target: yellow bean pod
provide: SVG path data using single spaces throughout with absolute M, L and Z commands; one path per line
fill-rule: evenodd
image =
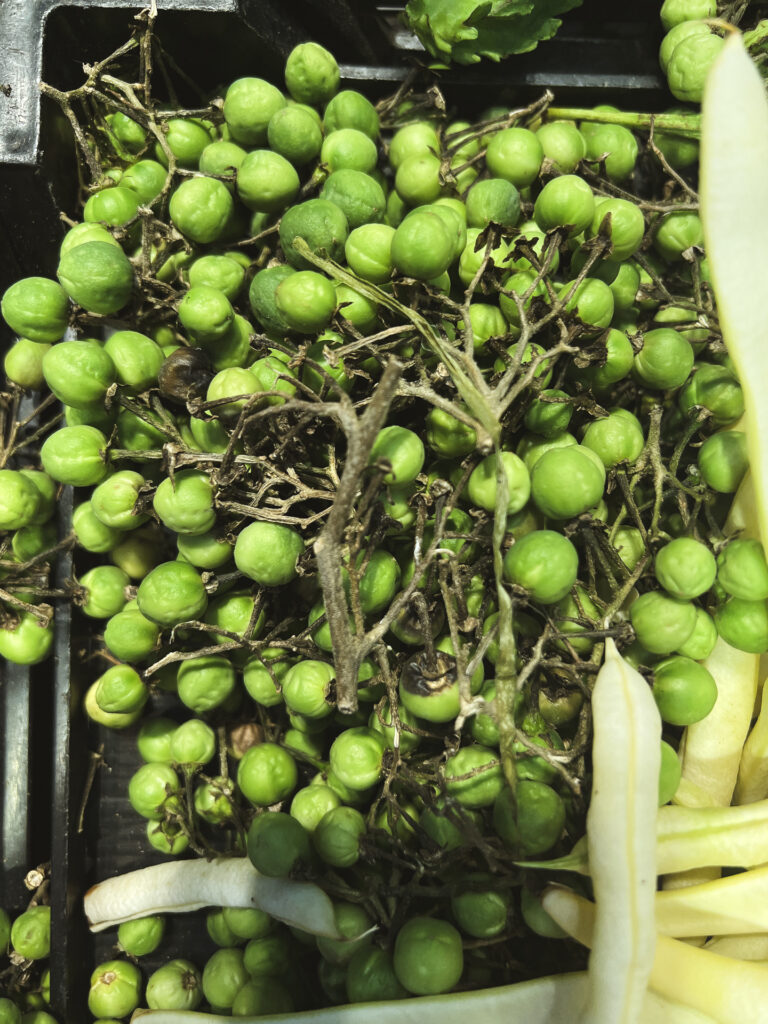
M 620 657 L 612 639 L 606 640 L 605 659 L 592 691 L 593 742 L 592 746 L 593 782 L 587 821 L 587 848 L 596 902 L 594 938 L 589 964 L 590 992 L 582 1019 L 590 1024 L 632 1024 L 639 1021 L 655 946 L 654 895 L 656 872 L 655 824 L 658 811 L 661 723 L 658 708 L 646 680 Z

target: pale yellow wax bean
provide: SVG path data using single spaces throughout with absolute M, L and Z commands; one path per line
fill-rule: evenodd
M 731 648 L 722 638 L 718 637 L 714 649 L 704 663 L 716 681 L 718 692 L 714 708 L 704 719 L 686 728 L 682 742 L 682 780 L 708 794 L 713 804 L 727 807 L 731 802 L 736 784 L 743 749 L 752 717 L 756 692 L 759 656 Z M 718 869 L 706 869 L 690 875 L 678 877 L 664 877 L 662 884 L 665 889 L 673 889 L 703 882 L 718 876 Z
M 658 873 L 664 875 L 706 867 L 729 867 L 752 868 L 768 863 L 768 799 L 750 804 L 738 806 L 689 808 L 670 804 L 659 808 L 656 825 L 656 860 Z M 572 871 L 579 874 L 590 875 L 590 868 L 585 841 L 580 840 L 569 854 L 563 857 L 544 861 L 518 861 L 520 866 L 551 871 Z
M 657 994 L 683 1004 L 721 1024 L 768 1024 L 768 965 L 730 958 L 663 935 L 658 935 L 649 985 Z M 542 904 L 549 915 L 576 940 L 587 946 L 591 943 L 595 906 L 583 897 L 561 887 L 552 887 L 544 892 Z
M 747 539 L 759 539 L 759 528 L 753 478 L 751 472 L 748 470 L 742 480 L 732 502 L 724 528 L 725 536 L 731 536 L 738 533 L 740 537 Z
M 658 892 L 655 900 L 656 926 L 661 934 L 677 937 L 759 933 L 768 932 L 768 865 L 671 892 Z
M 705 245 L 723 338 L 738 375 L 744 394 L 746 432 L 760 538 L 765 548 L 768 543 L 768 407 L 764 397 L 764 384 L 768 370 L 768 323 L 764 303 L 764 277 L 768 259 L 768 135 L 768 101 L 763 80 L 745 48 L 740 33 L 731 33 L 707 76 L 702 105 L 700 176 L 700 209 Z
M 690 780 L 682 778 L 672 799 L 672 803 L 678 806 L 691 807 L 707 807 L 718 806 L 707 791 Z
M 660 874 L 686 871 L 707 866 L 752 868 L 768 863 L 768 799 L 742 806 L 690 808 L 668 805 L 660 808 L 657 821 L 657 866 Z
M 502 987 L 429 997 L 408 998 L 384 1002 L 344 1005 L 293 1014 L 238 1018 L 244 1024 L 465 1024 L 469 1019 L 495 1024 L 522 1022 L 526 1024 L 563 1024 L 574 1021 L 586 999 L 588 985 L 586 971 L 545 977 Z M 649 991 L 643 1002 L 639 1024 L 712 1024 L 712 1019 Z M 232 1024 L 232 1016 L 185 1011 L 139 1010 L 132 1020 L 144 1024 Z
M 736 784 L 741 755 L 750 725 L 756 692 L 759 656 L 732 648 L 722 638 L 718 638 L 713 651 L 704 663 L 716 681 L 718 693 L 714 708 L 703 720 L 687 727 L 682 765 L 682 776 L 710 794 L 713 800 L 722 806 L 730 805 Z
M 751 803 L 768 797 L 768 692 L 765 679 L 761 688 L 761 701 L 758 717 L 745 743 L 740 760 L 738 776 L 733 802 L 739 804 Z
M 655 946 L 654 895 L 656 876 L 656 848 L 655 827 L 658 810 L 658 782 L 660 766 L 661 721 L 658 708 L 646 680 L 620 656 L 612 639 L 605 643 L 605 661 L 595 680 L 591 698 L 593 730 L 592 754 L 593 782 L 587 819 L 587 849 L 596 907 L 593 944 L 589 964 L 590 992 L 583 1020 L 589 1024 L 635 1024 L 639 1021 Z
M 221 857 L 210 861 L 200 859 L 160 863 L 107 879 L 91 887 L 84 895 L 83 906 L 91 932 L 97 932 L 132 920 L 159 913 L 185 913 L 212 906 L 258 908 L 280 921 L 316 935 L 340 938 L 331 900 L 324 891 L 312 883 L 269 877 L 259 874 L 247 857 Z
M 717 936 L 707 941 L 705 948 L 713 953 L 738 959 L 753 961 L 768 961 L 768 933 L 757 934 Z

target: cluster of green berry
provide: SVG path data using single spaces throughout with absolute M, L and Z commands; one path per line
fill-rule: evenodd
M 50 1001 L 50 970 L 45 964 L 51 949 L 50 907 L 42 903 L 33 903 L 27 910 L 12 919 L 6 911 L 0 908 L 0 963 L 4 980 L 0 1000 L 0 1023 L 5 1024 L 56 1024 L 56 1019 L 47 1011 Z M 5 960 L 10 956 L 10 964 Z
M 391 999 L 513 981 L 515 935 L 561 936 L 514 861 L 562 850 L 583 833 L 589 691 L 604 637 L 615 635 L 627 660 L 647 673 L 666 724 L 660 802 L 671 800 L 679 783 L 679 731 L 709 714 L 718 692 L 705 663 L 719 634 L 740 650 L 768 651 L 768 568 L 756 541 L 733 537 L 726 513 L 747 468 L 741 388 L 717 333 L 699 219 L 681 177 L 696 161 L 689 142 L 668 137 L 661 152 L 679 177 L 668 186 L 663 166 L 629 129 L 611 123 L 547 120 L 543 107 L 486 111 L 477 122 L 447 120 L 428 95 L 374 105 L 356 90 L 341 90 L 333 55 L 309 42 L 288 57 L 285 93 L 262 78 L 239 78 L 203 117 L 122 104 L 87 125 L 88 157 L 102 169 L 62 246 L 57 280 L 25 278 L 4 293 L 1 313 L 19 339 L 6 357 L 6 374 L 19 389 L 47 388 L 65 407 L 40 448 L 42 471 L 4 470 L 14 482 L 3 512 L 20 572 L 52 545 L 38 520 L 61 484 L 75 487 L 76 600 L 109 666 L 89 687 L 84 706 L 92 721 L 136 740 L 141 760 L 127 792 L 152 847 L 166 854 L 246 853 L 264 876 L 314 879 L 332 895 L 343 943 L 292 933 L 258 912 L 227 908 L 208 915 L 208 933 L 219 947 L 202 971 L 185 959 L 162 966 L 147 981 L 131 960 L 111 960 L 94 971 L 89 1007 L 102 1024 L 148 1006 L 254 1015 L 293 1007 L 292 964 L 318 969 L 325 1003 Z M 0 650 L 27 664 L 47 655 L 51 626 L 9 605 Z M 155 954 L 164 933 L 161 918 L 121 925 L 120 944 L 129 957 Z M 338 710 L 344 630 L 356 651 L 356 713 Z M 392 366 L 401 376 L 366 443 L 365 432 Z M 317 577 L 322 545 L 333 545 L 337 585 Z M 336 499 L 357 456 L 355 488 L 340 511 Z M 651 185 L 634 197 L 640 166 Z M 19 535 L 36 539 L 17 553 Z

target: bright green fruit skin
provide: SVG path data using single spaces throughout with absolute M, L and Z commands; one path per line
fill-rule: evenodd
M 552 121 L 544 124 L 537 130 L 536 135 L 542 146 L 544 157 L 550 159 L 557 170 L 562 174 L 571 174 L 586 155 L 586 143 L 578 129 L 574 124 L 564 121 Z
M 252 698 L 264 707 L 275 706 L 283 702 L 282 690 L 276 687 L 282 686 L 283 679 L 292 663 L 286 656 L 286 652 L 278 648 L 263 648 L 260 652 L 248 658 L 243 667 L 243 680 L 246 690 Z
M 664 0 L 660 12 L 660 17 L 665 30 L 669 32 L 672 28 L 691 20 L 715 17 L 716 11 L 716 0 Z
M 220 290 L 204 285 L 197 285 L 189 289 L 180 302 L 178 308 L 179 319 L 187 332 L 201 345 L 214 345 L 222 339 L 231 328 L 234 318 L 234 311 L 227 297 Z
M 681 537 L 672 540 L 658 551 L 655 562 L 655 572 L 660 584 L 673 596 L 682 600 L 690 600 L 704 594 L 714 583 L 717 570 L 714 556 L 704 544 L 692 538 Z M 768 597 L 768 590 L 764 596 Z
M 33 523 L 39 512 L 41 505 L 40 493 L 31 481 L 18 471 L 3 468 L 0 472 L 0 530 L 17 530 Z
M 391 255 L 391 247 L 395 229 L 387 224 L 366 224 L 360 226 L 350 233 L 345 242 L 345 254 L 347 262 L 354 273 L 366 280 L 379 284 L 389 281 L 393 267 Z
M 717 427 L 729 426 L 737 422 L 744 412 L 744 401 L 742 389 L 736 377 L 727 367 L 704 362 L 696 362 L 691 379 L 681 390 L 678 397 L 678 403 L 681 410 L 687 414 L 696 406 L 701 406 L 707 409 L 711 414 L 710 422 Z
M 166 963 L 151 974 L 148 980 L 145 995 L 146 1004 L 150 1009 L 163 1010 L 193 1011 L 199 1006 L 203 998 L 200 973 L 190 961 L 182 959 L 175 959 Z
M 555 603 L 563 598 L 575 583 L 578 571 L 578 554 L 572 542 L 562 534 L 548 530 L 536 530 L 521 538 L 508 550 L 504 558 L 504 574 L 506 579 L 528 590 L 534 600 L 546 604 Z
M 607 417 L 596 420 L 589 424 L 582 439 L 582 444 L 596 453 L 608 470 L 622 462 L 633 462 L 638 458 L 644 447 L 644 438 L 641 424 L 632 413 L 624 409 L 617 409 L 610 412 Z
M 138 967 L 125 960 L 112 960 L 100 964 L 93 972 L 90 979 L 90 989 L 88 997 L 88 1008 L 95 1018 L 126 1018 L 139 1004 L 141 996 L 142 978 Z
M 349 168 L 334 171 L 327 179 L 321 192 L 321 198 L 334 202 L 344 212 L 351 230 L 366 223 L 383 221 L 387 201 L 379 181 L 371 175 Z
M 134 282 L 133 268 L 122 250 L 106 242 L 93 241 L 79 245 L 62 256 L 57 271 L 57 276 L 62 286 L 71 299 L 89 312 L 105 315 L 115 314 L 127 304 L 131 296 Z
M 433 918 L 413 917 L 398 931 L 393 954 L 393 967 L 397 979 L 407 991 L 415 995 L 434 995 L 450 991 L 459 982 L 463 969 L 463 953 L 461 935 L 455 927 L 447 922 Z
M 563 285 L 560 290 L 559 297 L 564 300 L 569 294 L 565 307 L 566 311 L 575 312 L 584 324 L 597 328 L 607 328 L 613 318 L 615 307 L 614 298 L 609 286 L 597 278 L 587 277 L 577 285 L 570 295 L 574 282 L 570 281 Z
M 524 188 L 532 184 L 539 172 L 544 154 L 541 143 L 534 133 L 525 128 L 507 128 L 495 133 L 488 145 L 486 152 L 486 162 L 488 169 L 493 176 L 506 179 L 519 188 Z
M 225 184 L 215 179 L 206 177 L 192 177 L 184 180 L 172 194 L 169 203 L 169 213 L 173 224 L 181 233 L 191 241 L 200 244 L 210 243 L 221 237 L 233 213 L 233 200 Z
M 146 483 L 141 474 L 131 470 L 122 470 L 113 474 L 96 487 L 91 496 L 91 507 L 95 516 L 105 525 L 117 530 L 132 530 L 146 522 L 148 518 L 146 514 L 134 514 L 134 508 L 137 502 L 139 491 Z
M 329 753 L 331 769 L 344 785 L 355 791 L 366 790 L 380 779 L 383 770 L 382 759 L 386 745 L 383 737 L 377 731 L 364 727 L 355 727 L 344 731 L 336 738 L 331 746 Z
M 310 857 L 310 846 L 309 835 L 295 817 L 283 812 L 268 812 L 256 816 L 251 823 L 247 836 L 247 855 L 259 873 L 268 877 L 288 877 L 295 867 L 302 862 L 307 862 Z
M 715 645 L 717 638 L 717 628 L 713 619 L 703 608 L 697 608 L 694 629 L 688 639 L 676 649 L 677 653 L 697 661 L 702 661 L 709 657 Z
M 391 466 L 391 470 L 384 474 L 383 481 L 387 484 L 405 485 L 415 480 L 422 468 L 425 456 L 424 446 L 419 437 L 412 431 L 406 428 L 393 425 L 382 429 L 377 435 L 372 448 L 369 462 L 374 463 L 380 459 L 388 460 Z
M 4 357 L 3 366 L 4 371 L 9 380 L 25 389 L 36 390 L 40 389 L 44 383 L 43 366 L 43 358 L 50 349 L 49 344 L 33 342 L 25 338 L 20 338 L 9 348 Z
M 493 889 L 491 876 L 485 876 L 490 886 L 485 890 L 474 887 L 451 897 L 451 909 L 454 917 L 462 930 L 473 938 L 488 939 L 500 934 L 506 927 L 509 910 L 509 901 L 506 895 Z M 476 880 L 479 882 L 484 880 L 482 875 Z
M 152 339 L 136 331 L 117 331 L 106 340 L 103 351 L 113 361 L 117 382 L 136 393 L 141 393 L 156 382 L 158 373 L 164 360 L 162 350 Z
M 448 758 L 445 767 L 446 791 L 465 807 L 475 809 L 489 806 L 493 804 L 504 785 L 503 774 L 498 758 L 498 752 L 478 744 L 472 744 L 460 749 L 458 753 Z M 459 778 L 475 771 L 479 772 L 468 779 Z
M 181 662 L 177 672 L 177 685 L 179 700 L 197 714 L 202 714 L 223 704 L 232 695 L 236 685 L 236 674 L 233 666 L 227 658 L 214 655 L 207 655 Z
M 153 569 L 139 584 L 137 599 L 139 609 L 147 618 L 163 627 L 171 627 L 183 621 L 199 619 L 207 608 L 207 595 L 202 580 L 194 567 L 181 562 L 165 562 Z
M 170 751 L 173 762 L 183 765 L 205 765 L 212 759 L 216 751 L 216 735 L 209 725 L 201 720 L 192 718 L 181 724 L 172 734 L 170 740 Z
M 123 951 L 132 956 L 142 956 L 153 952 L 160 946 L 165 930 L 165 918 L 159 914 L 122 923 L 118 929 L 118 941 Z
M 718 692 L 715 680 L 707 669 L 694 660 L 677 655 L 662 661 L 654 667 L 653 693 L 663 721 L 676 726 L 688 726 L 705 718 L 714 706 Z
M 59 340 L 66 330 L 69 316 L 69 303 L 67 292 L 55 281 L 42 277 L 28 277 L 17 281 L 4 292 L 0 304 L 0 310 L 5 321 L 16 334 L 33 342 L 50 344 Z
M 298 790 L 294 796 L 290 808 L 290 814 L 297 819 L 307 832 L 314 833 L 325 815 L 330 811 L 340 806 L 341 802 L 340 797 L 330 787 L 323 785 L 311 785 Z
M 327 49 L 314 42 L 306 42 L 295 46 L 288 56 L 285 67 L 285 82 L 289 93 L 296 102 L 314 105 L 320 105 L 328 102 L 337 93 L 340 80 L 340 71 L 335 58 Z
M 175 158 L 177 165 L 189 169 L 193 169 L 197 167 L 203 151 L 212 142 L 212 136 L 205 122 L 197 118 L 171 118 L 165 124 L 167 131 L 165 138 L 165 143 Z M 158 139 L 154 147 L 154 157 L 164 166 L 168 166 L 168 155 Z
M 92 505 L 90 501 L 79 504 L 73 513 L 73 527 L 78 545 L 93 553 L 106 553 L 116 546 L 122 536 L 122 531 L 105 526 L 93 511 Z
M 720 493 L 735 493 L 748 467 L 748 453 L 745 433 L 741 431 L 729 430 L 719 432 L 706 439 L 699 450 L 698 459 L 698 466 L 705 483 L 714 490 Z
M 559 227 L 566 228 L 570 234 L 578 234 L 586 229 L 592 222 L 595 212 L 595 201 L 593 192 L 587 183 L 580 177 L 568 174 L 553 179 L 546 183 L 536 200 L 534 207 L 534 218 L 538 227 L 547 232 Z
M 474 450 L 478 438 L 474 429 L 443 410 L 432 407 L 426 417 L 426 438 L 428 446 L 439 456 L 445 458 L 460 458 Z
M 50 926 L 51 910 L 49 906 L 38 905 L 30 908 L 16 918 L 12 924 L 10 939 L 13 950 L 26 959 L 33 960 L 43 959 L 50 954 Z
M 43 376 L 49 388 L 59 400 L 74 408 L 84 408 L 102 401 L 108 389 L 116 380 L 116 368 L 107 350 L 94 340 L 64 341 L 51 348 L 42 359 Z
M 362 1003 L 392 1000 L 405 997 L 408 993 L 396 978 L 391 955 L 384 950 L 374 947 L 365 947 L 357 950 L 349 962 L 346 973 L 346 987 L 347 997 L 350 1003 Z
M 155 651 L 160 634 L 160 627 L 148 619 L 137 609 L 126 609 L 109 618 L 104 631 L 104 641 L 107 648 L 114 656 L 122 661 L 131 662 L 143 661 Z
M 661 256 L 670 261 L 680 260 L 683 254 L 689 247 L 701 245 L 703 240 L 703 228 L 699 215 L 692 211 L 674 211 L 665 215 L 659 220 L 655 230 L 653 241 L 654 246 Z
M 696 606 L 688 601 L 683 601 L 659 591 L 651 591 L 640 596 L 633 603 L 630 609 L 630 618 L 638 640 L 647 650 L 657 654 L 669 654 L 679 649 L 688 639 L 692 633 L 696 622 Z
M 279 232 L 280 243 L 288 263 L 298 270 L 314 270 L 313 265 L 297 251 L 293 243 L 296 238 L 302 237 L 312 252 L 327 259 L 340 260 L 349 234 L 349 229 L 346 217 L 341 209 L 334 203 L 328 200 L 315 198 L 292 206 L 285 212 L 280 221 Z
M 317 854 L 325 863 L 335 867 L 351 867 L 359 858 L 359 838 L 366 833 L 366 820 L 354 807 L 331 807 L 317 823 L 312 835 L 312 843 Z M 309 786 L 313 790 L 323 791 L 327 786 Z
M 249 982 L 250 978 L 244 966 L 242 950 L 234 948 L 224 948 L 216 951 L 205 964 L 202 976 L 202 985 L 205 998 L 212 1006 L 223 1011 L 231 1008 L 239 991 Z
M 466 217 L 468 226 L 483 229 L 491 223 L 497 224 L 507 231 L 516 225 L 520 216 L 520 199 L 518 191 L 514 184 L 500 177 L 495 177 L 478 181 L 470 190 L 466 199 Z M 460 254 L 466 243 L 466 235 L 464 242 L 456 255 Z
M 710 68 L 718 56 L 724 44 L 724 39 L 719 36 L 711 34 L 694 34 L 682 39 L 674 49 L 669 59 L 666 71 L 669 88 L 676 99 L 686 103 L 700 103 L 703 96 L 705 82 Z
M 326 134 L 342 128 L 355 128 L 366 133 L 370 138 L 376 140 L 379 134 L 379 117 L 375 107 L 366 97 L 356 90 L 342 90 L 330 99 L 323 113 L 323 126 Z
M 573 407 L 566 392 L 554 388 L 543 390 L 528 409 L 524 421 L 527 429 L 546 438 L 552 437 L 567 431 L 573 414 Z
M 22 1024 L 22 1016 L 21 1009 L 11 999 L 4 997 L 0 997 L 0 1024 Z
M 119 185 L 104 189 L 91 195 L 84 205 L 83 218 L 85 222 L 98 222 L 115 228 L 125 224 L 136 216 L 140 200 L 137 194 L 131 189 Z
M 243 756 L 238 766 L 237 783 L 245 798 L 258 806 L 267 807 L 287 798 L 295 790 L 298 780 L 298 772 L 295 760 L 286 750 L 273 743 L 265 742 L 249 748 Z
M 258 521 L 251 524 L 240 532 L 235 545 L 234 556 L 236 567 L 248 577 L 265 586 L 278 586 L 286 584 L 296 577 L 296 562 L 304 550 L 304 543 L 301 537 L 295 530 L 281 524 Z
M 59 482 L 77 487 L 93 486 L 101 482 L 107 474 L 107 465 L 104 452 L 107 446 L 107 440 L 103 433 L 96 428 L 84 425 L 61 428 L 49 435 L 42 445 L 40 456 L 43 468 L 48 475 Z
M 156 161 L 147 159 L 138 161 L 127 168 L 120 179 L 120 185 L 130 189 L 137 194 L 141 203 L 147 205 L 160 194 L 166 182 L 167 172 L 163 165 Z
M 680 333 L 671 328 L 658 328 L 643 334 L 643 346 L 640 352 L 635 356 L 634 369 L 635 374 L 646 387 L 653 390 L 665 390 L 681 386 L 689 375 L 694 363 L 694 352 L 688 340 Z
M 764 601 L 750 601 L 733 597 L 715 609 L 714 618 L 718 633 L 731 646 L 746 652 L 760 654 L 768 652 L 768 604 Z
M 323 144 L 323 137 L 321 128 L 311 113 L 305 108 L 296 103 L 275 112 L 270 120 L 267 131 L 269 147 L 298 168 L 317 158 Z
M 610 215 L 610 226 L 606 229 L 611 240 L 610 258 L 615 261 L 622 261 L 633 255 L 642 241 L 645 229 L 644 217 L 638 206 L 626 199 L 600 199 L 596 204 L 595 213 L 587 234 L 591 237 L 597 235 L 606 217 Z
M 768 596 L 768 568 L 760 541 L 752 539 L 736 539 L 726 546 L 717 557 L 717 580 L 720 585 L 729 595 L 747 600 L 765 600 Z
M 337 171 L 344 167 L 350 167 L 356 171 L 364 171 L 369 175 L 376 166 L 379 155 L 374 141 L 364 132 L 358 131 L 354 128 L 339 128 L 338 131 L 331 132 L 325 137 L 321 150 L 321 163 L 325 164 L 331 171 Z
M 497 455 L 493 454 L 484 458 L 472 472 L 468 481 L 467 494 L 472 503 L 488 511 L 493 511 L 496 505 L 497 489 L 496 477 L 497 471 Z M 531 493 L 531 478 L 522 460 L 512 452 L 503 451 L 500 456 L 507 477 L 508 499 L 507 511 L 511 514 L 519 511 L 526 505 Z
M 454 244 L 449 231 L 441 217 L 434 213 L 418 211 L 404 219 L 396 229 L 391 242 L 391 259 L 395 268 L 405 276 L 427 281 L 434 279 L 448 269 L 454 257 Z
M 493 807 L 493 826 L 507 845 L 514 849 L 520 847 L 526 856 L 538 855 L 549 850 L 560 837 L 565 823 L 565 806 L 561 797 L 553 788 L 540 781 L 520 780 L 517 785 L 516 804 L 509 789 L 504 787 Z
M 140 766 L 130 779 L 128 790 L 129 801 L 134 810 L 143 817 L 153 821 L 160 821 L 164 816 L 164 805 L 167 798 L 179 788 L 179 777 L 173 768 L 163 763 L 147 763 Z
M 581 130 L 586 139 L 587 151 L 586 156 L 587 160 L 596 162 L 605 157 L 605 170 L 609 178 L 614 181 L 623 181 L 631 175 L 634 169 L 638 153 L 638 144 L 632 133 L 623 126 L 606 124 L 582 123 Z
M 263 79 L 250 77 L 238 79 L 230 85 L 225 95 L 223 109 L 225 120 L 232 138 L 236 142 L 246 146 L 254 146 L 261 145 L 266 141 L 269 122 L 274 114 L 286 105 L 285 98 L 278 88 Z
M 681 778 L 681 763 L 677 753 L 674 748 L 664 741 L 661 741 L 661 766 L 659 778 L 659 806 L 663 806 L 673 798 L 678 788 Z
M 160 483 L 153 499 L 154 510 L 164 525 L 178 534 L 195 535 L 206 533 L 213 527 L 216 517 L 213 507 L 213 488 L 206 473 L 194 470 L 183 470 L 174 474 L 174 479 L 168 478 Z
M 298 175 L 292 164 L 278 153 L 268 150 L 258 149 L 248 153 L 239 168 L 237 178 L 237 190 L 239 198 L 250 210 L 260 212 L 274 214 L 286 208 L 298 194 L 300 184 Z
M 64 236 L 58 253 L 61 257 L 69 250 L 88 241 L 102 241 L 120 248 L 120 244 L 106 228 L 96 223 L 83 222 L 73 225 Z
M 43 661 L 50 653 L 53 643 L 53 624 L 43 626 L 32 613 L 22 612 L 17 623 L 12 626 L 0 628 L 0 656 L 16 664 L 32 665 Z
M 326 328 L 330 322 L 337 305 L 336 291 L 331 281 L 323 275 L 314 271 L 304 270 L 284 278 L 275 289 L 274 298 L 277 313 L 289 328 L 303 334 L 313 334 Z
M 595 507 L 602 497 L 605 480 L 605 469 L 601 460 L 590 449 L 583 446 L 572 445 L 567 447 L 553 448 L 546 452 L 536 461 L 531 474 L 531 492 L 533 500 L 543 514 L 553 519 L 569 519 Z
M 122 714 L 131 713 L 142 708 L 146 702 L 148 695 L 147 687 L 136 671 L 127 665 L 113 665 L 98 678 L 94 695 L 95 701 L 104 712 Z

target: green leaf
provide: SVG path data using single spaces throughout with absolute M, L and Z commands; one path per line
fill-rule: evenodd
M 497 61 L 514 53 L 527 52 L 535 48 L 539 41 L 551 38 L 560 27 L 561 21 L 555 16 L 580 5 L 581 0 L 475 0 L 410 0 L 406 8 L 406 19 L 427 50 L 435 56 L 447 57 L 461 64 L 472 64 L 484 57 Z

